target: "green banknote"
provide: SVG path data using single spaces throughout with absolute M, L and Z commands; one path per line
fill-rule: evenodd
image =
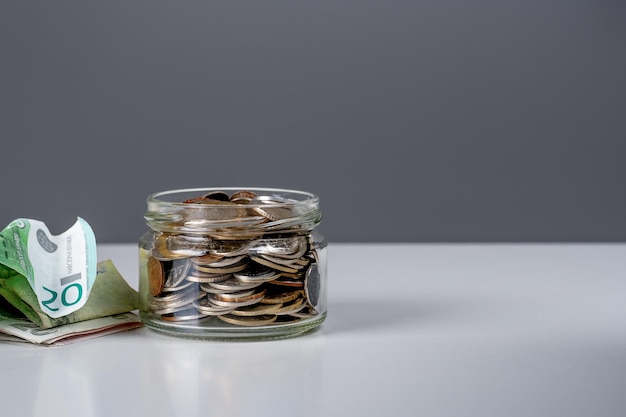
M 45 224 L 38 220 L 19 218 L 10 223 L 6 228 L 0 231 L 0 278 L 11 278 L 14 272 L 25 278 L 36 296 L 41 310 L 51 317 L 58 318 L 79 310 L 86 304 L 96 276 L 96 243 L 93 231 L 85 220 L 78 218 L 75 224 L 61 235 L 52 235 Z
M 0 295 L 9 303 L 42 329 L 46 329 L 72 323 L 110 316 L 131 311 L 138 308 L 138 293 L 128 285 L 110 259 L 102 262 L 97 263 L 95 278 L 89 296 L 83 306 L 77 310 L 63 316 L 54 318 L 50 316 L 43 311 L 36 295 L 27 279 L 16 271 L 0 264 Z

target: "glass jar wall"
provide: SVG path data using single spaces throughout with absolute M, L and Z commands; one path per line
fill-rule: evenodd
M 145 219 L 150 229 L 140 239 L 139 262 L 140 317 L 147 327 L 172 335 L 192 338 L 222 340 L 269 339 L 295 336 L 316 329 L 326 318 L 326 242 L 317 229 L 322 217 L 317 196 L 303 191 L 257 188 L 203 188 L 159 192 L 148 197 Z

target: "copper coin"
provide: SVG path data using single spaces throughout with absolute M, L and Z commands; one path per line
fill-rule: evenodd
M 165 282 L 164 269 L 162 263 L 157 259 L 153 257 L 149 257 L 147 264 L 149 294 L 152 296 L 158 296 L 162 292 Z

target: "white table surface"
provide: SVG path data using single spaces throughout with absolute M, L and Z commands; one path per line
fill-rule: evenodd
M 595 416 L 625 416 L 626 408 L 626 244 L 509 245 L 330 244 L 329 249 L 329 316 L 319 331 L 299 338 L 265 342 L 212 342 L 187 340 L 164 336 L 144 328 L 59 347 L 0 343 L 0 416 L 151 416 L 454 416 Z M 137 250 L 135 245 L 99 245 L 99 260 L 110 258 L 132 286 L 137 287 Z

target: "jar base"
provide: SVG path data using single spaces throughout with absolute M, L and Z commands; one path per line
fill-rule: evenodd
M 166 335 L 187 339 L 230 342 L 235 341 L 254 341 L 277 340 L 291 338 L 301 336 L 317 330 L 327 317 L 325 312 L 314 318 L 297 322 L 281 325 L 250 327 L 237 327 L 230 325 L 207 327 L 198 326 L 197 321 L 192 325 L 186 325 L 178 323 L 165 323 L 161 320 L 155 319 L 150 315 L 140 311 L 140 317 L 142 322 L 147 328 Z

